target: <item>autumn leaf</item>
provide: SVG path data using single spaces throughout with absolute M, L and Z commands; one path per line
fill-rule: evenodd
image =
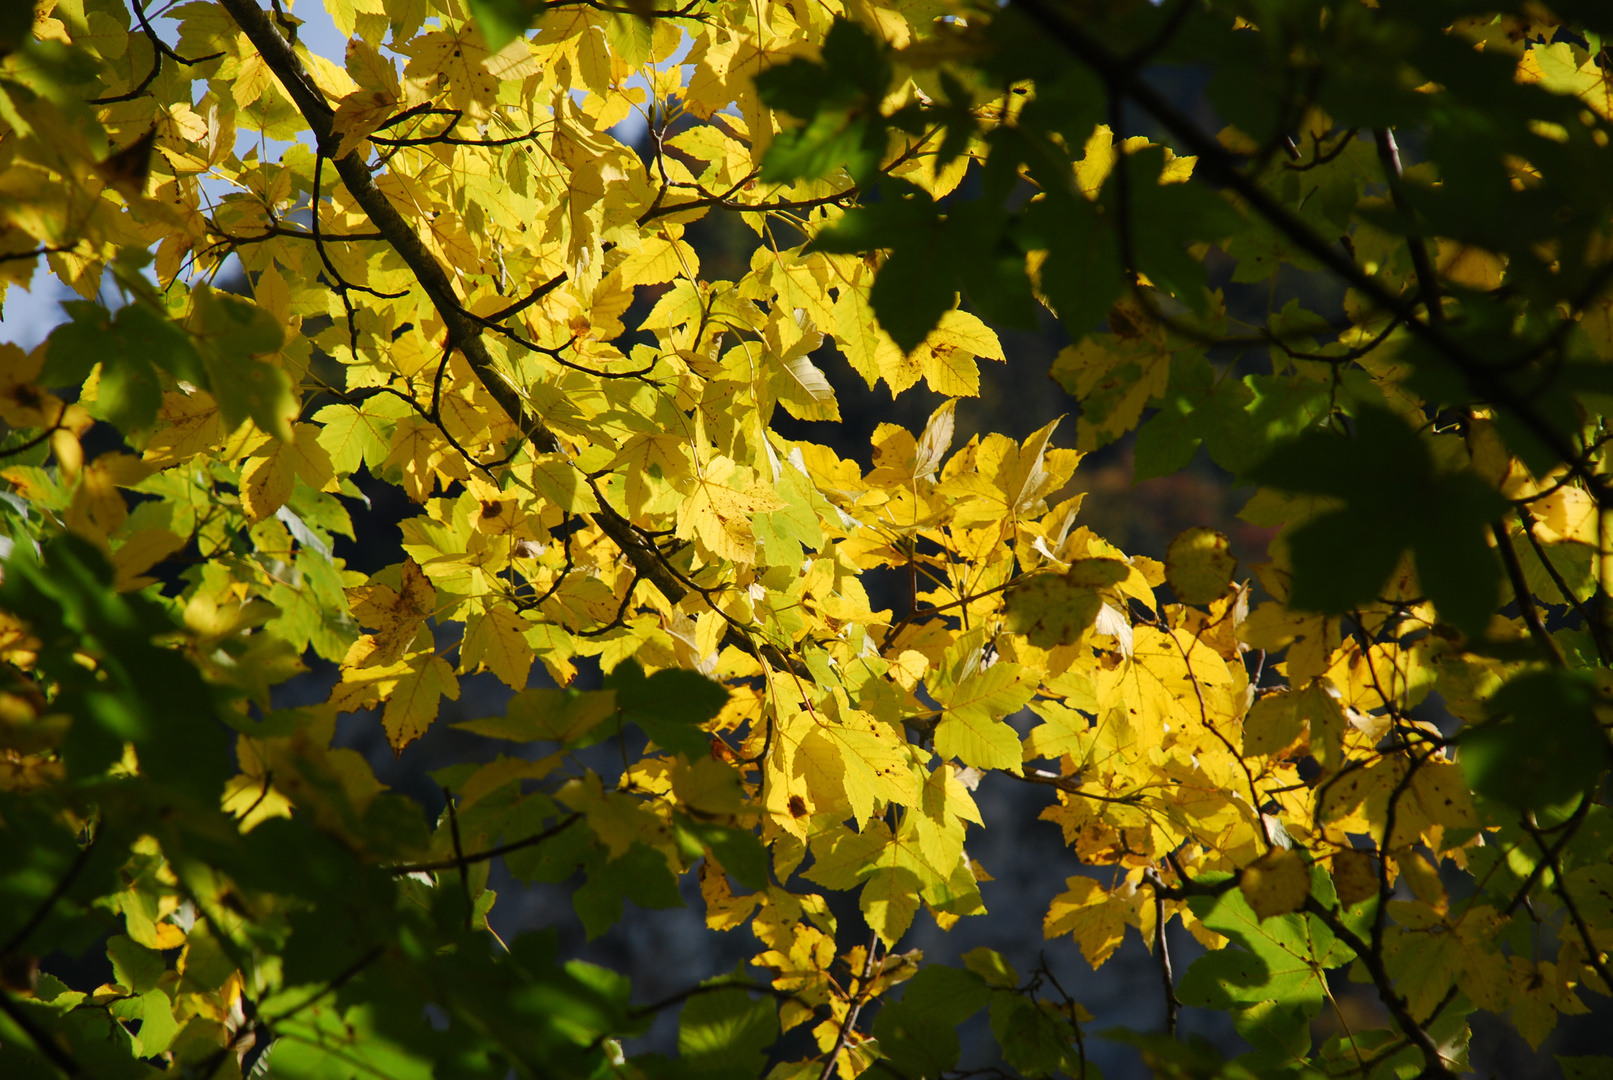
M 512 610 L 504 607 L 493 607 L 480 616 L 473 616 L 467 623 L 466 635 L 461 651 L 461 667 L 467 671 L 483 667 L 497 675 L 505 684 L 516 690 L 524 689 L 535 654 L 524 636 L 528 624 Z
M 1050 939 L 1069 933 L 1080 947 L 1089 965 L 1096 970 L 1112 955 L 1123 939 L 1125 924 L 1122 910 L 1108 891 L 1091 878 L 1078 876 L 1066 879 L 1067 891 L 1056 896 L 1051 903 L 1043 925 L 1044 937 Z

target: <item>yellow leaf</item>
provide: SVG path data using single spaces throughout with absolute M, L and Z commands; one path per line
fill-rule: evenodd
M 746 800 L 739 773 L 729 765 L 708 756 L 699 758 L 692 763 L 685 763 L 681 757 L 673 764 L 672 789 L 680 803 L 703 814 L 722 815 L 737 815 L 746 809 Z
M 251 458 L 242 469 L 240 490 L 243 507 L 250 521 L 260 521 L 274 514 L 290 496 L 294 488 L 295 476 L 293 457 L 284 451 L 285 445 L 277 440 L 269 456 Z
M 1306 734 L 1307 729 L 1303 718 L 1298 715 L 1293 694 L 1284 688 L 1265 695 L 1254 702 L 1245 717 L 1243 727 L 1243 753 L 1247 756 L 1263 755 L 1280 756 L 1297 745 Z
M 320 429 L 317 425 L 306 423 L 293 424 L 293 442 L 283 444 L 283 448 L 297 477 L 315 491 L 334 490 L 334 469 L 329 453 L 319 441 Z
M 944 313 L 939 324 L 904 362 L 904 369 L 909 370 L 915 364 L 933 391 L 951 397 L 973 397 L 979 395 L 979 377 L 976 357 L 1002 361 L 1006 359 L 996 334 L 973 314 L 956 308 Z
M 1090 966 L 1096 970 L 1111 956 L 1123 940 L 1125 923 L 1122 908 L 1096 880 L 1082 876 L 1066 878 L 1067 891 L 1054 898 L 1044 919 L 1044 937 L 1050 939 L 1069 933 L 1073 936 Z
M 1371 857 L 1367 852 L 1350 849 L 1345 849 L 1334 854 L 1332 862 L 1332 875 L 1336 893 L 1341 904 L 1347 907 L 1377 896 L 1380 882 Z
M 859 827 L 874 813 L 876 801 L 896 802 L 911 806 L 919 802 L 919 789 L 912 772 L 904 739 L 889 725 L 864 712 L 846 710 L 838 723 L 822 719 L 801 742 L 800 752 L 817 761 L 829 760 L 833 764 L 821 770 L 842 789 Z
M 1244 868 L 1238 883 L 1256 916 L 1263 919 L 1300 910 L 1310 893 L 1311 883 L 1309 869 L 1302 855 L 1296 850 L 1278 847 Z
M 1109 126 L 1099 124 L 1085 143 L 1082 160 L 1075 164 L 1076 185 L 1083 195 L 1090 200 L 1097 199 L 1116 158 L 1113 142 L 1113 133 Z
M 1010 591 L 1007 598 L 1007 625 L 1011 632 L 1026 635 L 1032 645 L 1044 649 L 1075 644 L 1096 619 L 1103 604 L 1103 591 L 1130 575 L 1130 568 L 1116 560 L 1096 558 L 1077 561 L 1063 577 L 1040 573 Z
M 742 469 L 727 457 L 716 457 L 708 464 L 703 474 L 687 481 L 688 493 L 678 508 L 676 534 L 679 539 L 695 540 L 714 557 L 745 563 L 753 562 L 755 557 L 755 537 L 749 517 L 754 514 L 782 508 L 787 504 L 753 482 L 749 470 Z
M 401 565 L 399 587 L 395 589 L 385 584 L 372 584 L 349 589 L 348 594 L 354 619 L 361 625 L 375 631 L 375 663 L 390 664 L 407 648 L 426 619 L 436 611 L 436 590 L 413 558 Z
M 859 897 L 859 905 L 870 927 L 875 930 L 887 947 L 894 946 L 910 926 L 919 906 L 918 876 L 902 865 L 881 866 L 866 882 Z
M 1332 653 L 1340 644 L 1339 620 L 1335 617 L 1291 612 L 1277 602 L 1262 603 L 1238 628 L 1238 637 L 1253 647 L 1274 652 L 1291 645 L 1287 656 L 1288 674 L 1292 683 L 1301 683 L 1327 671 L 1331 662 Z
M 998 718 L 1018 710 L 1035 694 L 1036 682 L 1021 665 L 1001 661 L 984 672 L 967 675 L 957 686 L 934 691 L 943 711 L 935 732 L 935 750 L 944 757 L 956 757 L 966 765 L 982 769 L 1001 769 L 1018 772 L 1022 758 L 1019 736 L 1012 727 Z
M 1230 586 L 1238 562 L 1230 551 L 1230 542 L 1224 534 L 1208 528 L 1196 527 L 1181 532 L 1170 544 L 1166 558 L 1166 578 L 1180 603 L 1202 605 L 1221 597 Z
M 669 840 L 670 828 L 644 804 L 626 793 L 604 791 L 598 775 L 591 772 L 582 778 L 570 781 L 556 793 L 556 800 L 572 809 L 586 814 L 589 825 L 609 850 L 612 859 L 619 858 L 637 841 L 653 846 Z
M 1446 761 L 1427 761 L 1413 774 L 1412 791 L 1425 816 L 1432 822 L 1452 830 L 1476 829 L 1479 823 L 1469 788 L 1459 765 Z
M 1435 266 L 1440 276 L 1472 289 L 1487 291 L 1497 288 L 1501 283 L 1506 264 L 1504 258 L 1481 248 L 1440 238 Z
M 699 259 L 694 249 L 687 243 L 672 236 L 662 235 L 646 238 L 637 251 L 631 252 L 618 268 L 624 280 L 633 286 L 665 284 L 681 276 L 694 280 L 698 278 Z
M 501 756 L 479 768 L 458 787 L 458 812 L 463 813 L 485 796 L 514 781 L 542 779 L 564 762 L 564 754 L 556 753 L 535 761 Z
M 556 453 L 538 454 L 529 466 L 518 466 L 512 470 L 517 483 L 535 492 L 564 511 L 571 513 L 597 513 L 600 509 L 597 499 L 576 467 L 562 455 Z
M 461 669 L 469 671 L 484 667 L 513 689 L 520 690 L 525 687 L 534 657 L 533 650 L 524 635 L 529 624 L 510 608 L 499 606 L 469 618 L 461 654 Z
M 155 467 L 166 468 L 210 450 L 222 441 L 224 435 L 217 405 L 211 395 L 202 390 L 189 394 L 165 391 L 158 419 L 164 426 L 159 427 L 148 441 L 142 455 L 144 461 Z
M 409 671 L 400 677 L 387 698 L 382 721 L 389 743 L 398 752 L 422 735 L 438 712 L 441 696 L 458 699 L 458 683 L 448 662 L 431 653 L 421 653 L 407 659 Z
M 486 736 L 522 742 L 541 740 L 567 742 L 580 738 L 601 721 L 616 711 L 614 690 L 584 691 L 565 689 L 536 688 L 521 691 L 510 700 L 505 716 L 461 722 L 455 726 Z
M 706 923 L 709 929 L 727 931 L 743 924 L 762 902 L 762 896 L 756 894 L 740 897 L 734 896 L 726 874 L 708 858 L 701 863 L 698 874 L 701 895 L 706 905 Z
M 164 528 L 139 530 L 131 536 L 113 553 L 112 560 L 115 571 L 114 588 L 118 591 L 134 591 L 156 583 L 156 579 L 143 576 L 144 572 L 185 546 L 186 540 Z

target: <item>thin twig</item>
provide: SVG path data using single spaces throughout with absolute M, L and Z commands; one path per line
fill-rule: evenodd
M 461 868 L 469 864 L 488 860 L 505 854 L 541 843 L 559 834 L 584 817 L 581 813 L 573 813 L 555 825 L 537 834 L 489 849 L 464 855 L 458 855 L 454 859 L 394 866 L 387 868 L 394 876 L 402 876 L 414 873 L 431 872 Z
M 468 874 L 468 864 L 464 856 L 453 793 L 445 784 L 442 789 L 450 824 L 451 836 L 456 861 L 458 865 L 460 882 L 466 904 L 465 927 L 468 932 L 471 928 L 474 908 Z
M 27 922 L 12 935 L 0 948 L 0 958 L 8 957 L 25 944 L 29 936 L 41 925 L 74 882 L 92 856 L 98 837 L 97 833 L 78 853 L 52 891 L 41 903 Z
M 1516 551 L 1504 522 L 1498 521 L 1491 524 L 1491 530 L 1522 616 L 1530 631 L 1531 636 L 1549 663 L 1559 668 L 1566 667 L 1566 662 L 1556 642 L 1546 630 L 1531 592 L 1528 586 Z
M 1418 283 L 1420 296 L 1429 322 L 1441 322 L 1444 317 L 1437 276 L 1430 260 L 1426 245 L 1421 235 L 1417 233 L 1414 212 L 1404 188 L 1399 150 L 1392 132 L 1387 127 L 1374 130 L 1374 140 L 1377 152 L 1394 205 L 1404 219 L 1406 238 Z
M 829 1052 L 818 1080 L 830 1080 L 841 1051 L 845 1048 L 861 1009 L 867 998 L 876 961 L 876 952 L 879 940 L 877 931 L 871 931 L 863 970 L 857 992 L 840 1027 L 835 1044 Z
M 1180 1003 L 1175 990 L 1172 964 L 1166 932 L 1166 914 L 1164 910 L 1164 899 L 1159 890 L 1154 889 L 1155 926 L 1155 945 L 1159 962 L 1166 1007 L 1166 1033 L 1174 1037 L 1176 1033 L 1178 1011 Z

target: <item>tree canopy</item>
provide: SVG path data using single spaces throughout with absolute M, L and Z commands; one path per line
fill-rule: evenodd
M 55 277 L 79 296 L 38 348 L 0 342 L 0 522 L 0 1072 L 7 1077 L 851 1077 L 956 1075 L 962 1022 L 985 1015 L 1006 1075 L 1096 1077 L 1091 1039 L 1129 1043 L 1160 1077 L 1450 1077 L 1466 1071 L 1470 1017 L 1496 1013 L 1533 1046 L 1613 987 L 1613 821 L 1606 804 L 1613 677 L 1607 406 L 1613 379 L 1613 7 L 1584 0 L 1498 5 L 1445 0 L 686 0 L 328 0 L 346 55 L 311 51 L 289 1 L 39 0 L 0 11 L 0 294 Z M 1085 866 L 1040 916 L 1046 936 L 1098 968 L 1134 933 L 1159 962 L 1166 1031 L 1096 1030 L 1079 988 L 980 947 L 949 967 L 901 945 L 916 920 L 985 920 L 992 829 L 1057 828 Z M 675 906 L 693 875 L 710 929 L 755 938 L 752 967 L 648 1002 L 618 973 L 565 956 L 542 930 L 502 940 L 487 925 L 493 859 L 520 881 L 566 882 L 590 935 L 637 907 Z M 1225 534 L 1190 528 L 1160 560 L 1123 552 L 1087 527 L 1069 481 L 1084 453 L 1130 438 L 1139 479 L 1181 472 L 1200 451 L 1254 493 L 1241 517 L 1276 531 L 1265 562 L 1241 568 Z M 436 771 L 445 809 L 432 821 L 333 738 L 339 715 L 369 711 L 398 751 L 421 737 L 477 671 L 508 684 L 508 709 L 458 726 L 503 750 Z M 1068 341 L 1051 369 L 1081 410 L 1032 434 L 955 438 L 956 406 L 1005 355 L 998 330 L 1055 325 Z M 867 385 L 946 398 L 920 429 L 882 423 L 861 458 L 779 432 L 841 415 L 825 359 L 832 347 Z M 408 500 L 399 562 L 365 575 L 335 553 L 385 488 Z M 1041 786 L 1046 824 L 984 820 L 972 792 L 987 774 Z M 755 252 L 732 281 L 706 276 L 695 230 L 735 220 Z M 1174 1036 L 1178 1008 L 1223 1010 L 1249 1048 L 1238 1058 Z M 339 672 L 325 701 L 287 709 L 275 688 L 320 660 Z M 1352 1028 L 1336 999 L 1346 977 L 1368 985 L 1382 1010 Z M 70 986 L 58 960 L 104 951 L 113 981 Z M 676 1008 L 677 1055 L 635 1052 L 633 1039 Z M 826 896 L 854 892 L 868 936 L 840 927 Z M 1172 965 L 1170 922 L 1209 947 L 1191 966 Z M 1608 1077 L 1613 1059 L 1561 1057 L 1565 1077 Z M 635 113 L 649 125 L 642 153 L 611 134 Z

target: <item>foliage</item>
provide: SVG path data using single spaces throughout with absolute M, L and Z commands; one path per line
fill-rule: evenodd
M 1161 961 L 1166 1004 L 1225 1010 L 1252 1050 L 1236 1060 L 1162 1034 L 1114 1031 L 1162 1076 L 1449 1076 L 1465 1069 L 1469 1014 L 1501 1012 L 1533 1046 L 1611 984 L 1613 827 L 1604 804 L 1612 656 L 1604 404 L 1613 390 L 1613 99 L 1604 4 L 1477 6 L 1446 0 L 746 4 L 496 0 L 335 0 L 345 58 L 310 53 L 286 4 L 187 2 L 165 22 L 116 0 L 42 0 L 32 20 L 0 14 L 0 289 L 52 273 L 82 297 L 39 349 L 0 344 L 6 530 L 0 704 L 0 1069 L 7 1077 L 274 1076 L 940 1076 L 960 1067 L 959 1023 L 984 1013 L 1010 1070 L 1087 1076 L 1088 1013 L 1045 968 L 1023 977 L 987 948 L 948 968 L 897 947 L 915 920 L 984 916 L 974 786 L 988 772 L 1048 788 L 1045 814 L 1093 874 L 1070 877 L 1043 924 L 1098 967 L 1135 931 Z M 952 399 L 919 432 L 882 424 L 868 466 L 772 430 L 773 416 L 838 420 L 836 391 L 813 357 L 831 341 L 866 383 L 967 398 L 1003 351 L 993 326 L 1032 326 L 1050 310 L 1071 339 L 1051 372 L 1082 404 L 1075 427 L 955 442 Z M 622 976 L 558 955 L 552 934 L 496 941 L 486 925 L 493 857 L 523 881 L 567 881 L 590 935 L 639 906 L 680 905 L 679 878 L 695 873 L 712 929 L 755 935 L 757 969 L 637 1006 Z M 1164 563 L 1119 551 L 1083 526 L 1068 483 L 1081 455 L 1134 432 L 1138 477 L 1180 471 L 1198 449 L 1257 492 L 1242 516 L 1279 531 L 1251 583 L 1213 530 L 1184 532 Z M 398 750 L 422 736 L 466 674 L 486 670 L 516 691 L 505 714 L 464 724 L 472 734 L 544 751 L 439 771 L 448 806 L 433 823 L 332 739 L 339 714 L 373 709 Z M 332 553 L 368 501 L 355 477 L 412 499 L 401 563 L 365 577 Z M 689 226 L 735 214 L 757 243 L 740 281 L 707 280 Z M 1312 1039 L 1346 969 L 1375 991 L 1386 1025 Z M 1238 319 L 1226 296 L 1324 270 L 1341 292 Z M 1143 77 L 1150 64 L 1208 72 L 1213 134 Z M 277 711 L 271 692 L 315 654 L 341 671 L 322 705 Z M 625 1053 L 621 1044 L 679 1006 L 678 1058 Z M 114 982 L 70 988 L 49 957 L 105 951 Z M 854 889 L 872 936 L 847 949 L 824 897 Z M 911 584 L 904 610 L 874 610 L 864 576 L 885 567 Z M 1213 950 L 1177 976 L 1164 927 L 1174 919 Z M 636 109 L 651 123 L 644 158 L 609 135 Z M 578 752 L 616 741 L 624 767 L 602 776 Z M 211 284 L 229 257 L 245 270 L 250 299 Z M 1562 1059 L 1569 1075 L 1603 1075 L 1605 1059 Z M 1134 115 L 1163 140 L 1115 134 Z

